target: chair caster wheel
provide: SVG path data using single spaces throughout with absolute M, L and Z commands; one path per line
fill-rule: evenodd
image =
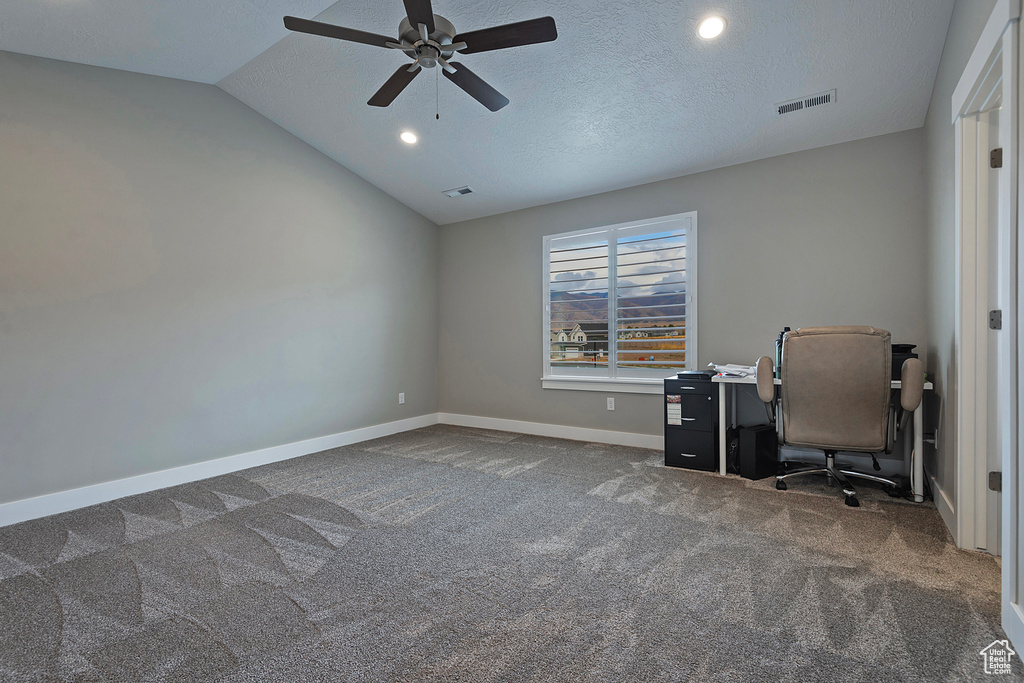
M 859 507 L 860 505 L 858 499 L 854 496 L 845 496 L 845 505 L 852 507 Z
M 904 494 L 903 490 L 896 488 L 888 488 L 887 491 L 888 496 L 894 498 L 902 497 Z
M 775 486 L 777 490 L 787 490 L 787 485 L 785 481 L 781 480 L 777 480 Z

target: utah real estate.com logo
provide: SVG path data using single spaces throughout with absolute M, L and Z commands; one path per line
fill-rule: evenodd
M 984 658 L 984 674 L 1011 674 L 1011 658 L 1016 654 L 1011 648 L 1008 640 L 1003 639 L 994 641 L 983 649 L 978 653 Z

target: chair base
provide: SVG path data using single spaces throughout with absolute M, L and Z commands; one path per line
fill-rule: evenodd
M 843 469 L 839 472 L 849 477 L 854 477 L 863 479 L 886 485 L 894 489 L 900 489 L 904 486 L 895 480 L 875 475 L 864 473 L 855 470 Z
M 896 490 L 902 487 L 894 480 L 879 476 L 848 469 L 838 469 L 835 465 L 835 451 L 825 451 L 826 462 L 824 467 L 817 465 L 800 468 L 776 475 L 776 488 L 780 490 L 786 490 L 787 486 L 785 480 L 791 477 L 809 474 L 826 474 L 830 486 L 835 482 L 842 488 L 845 498 L 846 505 L 853 507 L 859 507 L 859 502 L 856 496 L 856 491 L 847 477 L 860 478 L 889 486 Z

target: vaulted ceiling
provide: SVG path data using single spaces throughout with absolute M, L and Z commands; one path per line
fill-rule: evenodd
M 419 75 L 389 108 L 368 107 L 366 101 L 407 57 L 395 51 L 285 31 L 281 17 L 293 15 L 396 37 L 404 11 L 402 0 L 217 0 L 4 0 L 0 13 L 0 50 L 215 84 L 298 137 L 440 225 L 815 147 L 923 126 L 954 0 L 575 0 L 433 0 L 433 9 L 463 32 L 543 16 L 554 17 L 560 37 L 553 42 L 457 57 L 512 101 L 494 114 L 430 69 Z M 832 89 L 838 92 L 833 105 L 779 116 L 774 103 Z M 729 24 L 720 38 L 705 42 L 695 34 L 698 21 L 709 14 L 723 15 Z M 451 200 L 441 191 L 466 185 L 475 193 Z M 417 133 L 420 142 L 410 147 L 397 138 L 404 129 Z

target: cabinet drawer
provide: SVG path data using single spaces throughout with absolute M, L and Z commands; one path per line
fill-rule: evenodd
M 666 397 L 666 428 L 673 427 L 711 432 L 714 428 L 714 402 L 710 395 L 691 395 L 676 393 L 667 395 L 673 397 L 678 396 L 678 401 Z M 679 419 L 678 425 L 673 422 L 674 417 Z
M 716 441 L 717 434 L 713 432 L 697 431 L 677 428 L 666 430 L 665 442 L 665 464 L 669 466 L 712 471 L 717 468 L 718 460 Z
M 682 380 L 675 380 L 669 379 L 665 381 L 665 393 L 687 395 L 697 395 L 710 396 L 716 388 L 711 382 L 698 382 Z

